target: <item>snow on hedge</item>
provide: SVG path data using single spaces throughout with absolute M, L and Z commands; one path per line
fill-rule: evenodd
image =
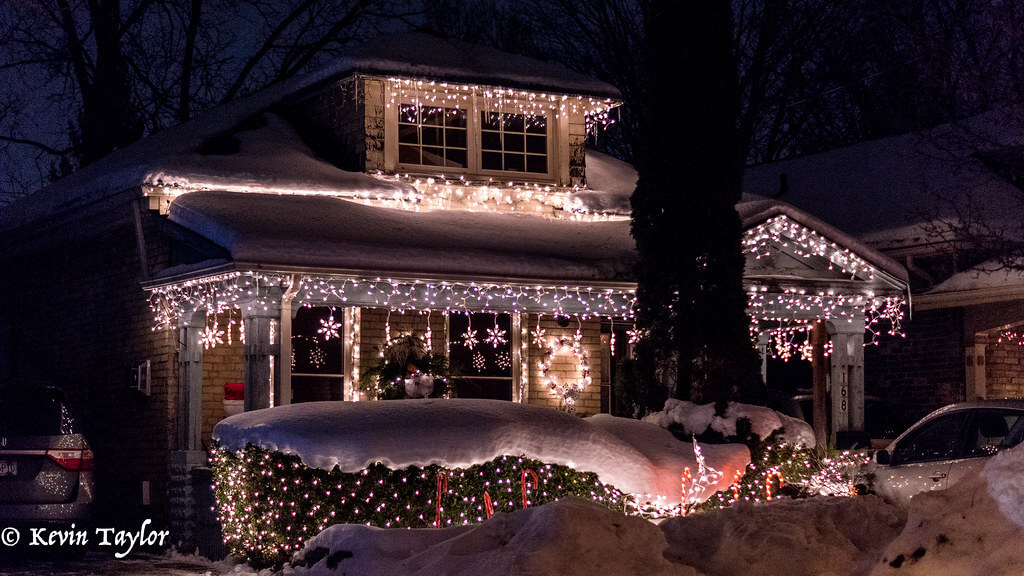
M 777 412 L 766 407 L 730 402 L 724 416 L 715 415 L 715 404 L 698 405 L 692 402 L 675 399 L 668 399 L 662 411 L 652 413 L 644 417 L 644 421 L 666 428 L 673 424 L 680 424 L 686 434 L 700 435 L 711 429 L 727 437 L 736 435 L 738 419 L 747 419 L 751 426 L 751 431 L 763 439 L 776 430 L 782 430 L 781 438 L 787 442 L 810 448 L 814 447 L 816 442 L 813 430 L 810 425 L 803 421 Z
M 357 472 L 378 461 L 393 469 L 434 464 L 450 468 L 465 467 L 486 462 L 500 455 L 522 456 L 596 473 L 602 481 L 631 494 L 663 496 L 668 504 L 680 502 L 680 479 L 684 469 L 697 470 L 692 444 L 677 440 L 663 428 L 641 421 L 602 415 L 584 419 L 550 408 L 493 400 L 465 399 L 421 399 L 377 402 L 324 402 L 302 403 L 242 413 L 223 420 L 214 429 L 214 438 L 223 448 L 238 451 L 248 444 L 299 456 L 306 465 L 329 470 L 337 465 L 342 472 Z M 702 496 L 727 487 L 734 471 L 743 469 L 749 461 L 749 451 L 741 444 L 701 446 L 707 465 L 727 473 Z

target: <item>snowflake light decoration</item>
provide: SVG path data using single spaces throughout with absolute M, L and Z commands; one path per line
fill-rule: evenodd
M 491 344 L 496 348 L 507 343 L 507 339 L 505 337 L 507 331 L 500 329 L 497 325 L 492 329 L 487 329 L 488 336 L 484 340 L 484 342 Z
M 506 370 L 511 367 L 511 358 L 509 354 L 505 353 L 500 353 L 496 359 L 496 363 L 499 368 L 503 370 Z
M 641 337 L 641 331 L 636 328 L 627 331 L 628 339 L 628 344 L 634 344 L 638 343 Z
M 477 331 L 467 328 L 467 331 L 461 335 L 462 339 L 462 344 L 467 348 L 471 350 L 476 346 L 479 342 L 477 338 Z
M 340 338 L 339 331 L 342 326 L 340 323 L 336 322 L 332 314 L 328 318 L 319 320 L 321 325 L 317 332 L 323 336 L 325 341 L 328 341 L 332 338 Z
M 326 353 L 320 347 L 316 347 L 311 350 L 310 355 L 310 364 L 317 368 L 321 368 L 325 364 L 326 358 Z
M 219 344 L 223 344 L 223 339 L 224 331 L 218 329 L 216 325 L 206 327 L 199 335 L 200 341 L 203 345 L 204 349 L 208 349 L 216 347 Z
M 486 360 L 484 356 L 480 352 L 476 352 L 473 357 L 472 363 L 474 368 L 477 372 L 482 372 L 486 366 Z
M 539 320 L 536 327 L 531 333 L 532 341 L 535 346 L 539 348 L 543 348 L 547 346 L 546 330 L 540 327 Z

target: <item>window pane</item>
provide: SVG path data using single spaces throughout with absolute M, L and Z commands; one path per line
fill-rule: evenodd
M 462 167 L 466 167 L 467 153 L 465 149 L 448 149 L 446 152 L 446 166 Z
M 444 108 L 432 108 L 423 108 L 422 113 L 422 123 L 425 125 L 442 126 L 444 121 Z
M 481 127 L 485 130 L 500 130 L 500 115 L 495 112 L 481 112 Z
M 546 156 L 537 156 L 530 155 L 526 156 L 527 162 L 526 172 L 545 174 L 548 172 L 547 165 L 547 160 Z
M 422 150 L 422 165 L 439 166 L 444 166 L 444 158 L 443 149 L 439 148 L 432 148 L 424 147 Z
M 502 155 L 498 152 L 483 152 L 481 155 L 481 164 L 483 169 L 488 170 L 502 170 Z
M 449 109 L 445 116 L 445 125 L 451 127 L 457 127 L 466 128 L 467 114 L 465 110 L 457 109 Z
M 445 130 L 445 146 L 449 147 L 466 148 L 467 139 L 466 138 L 466 133 L 465 129 L 449 128 Z
M 524 156 L 517 154 L 504 154 L 504 169 L 507 171 L 517 171 L 521 172 L 525 170 L 525 161 Z
M 400 105 L 399 122 L 410 123 L 417 124 L 418 110 L 418 106 L 407 104 Z
M 520 114 L 504 114 L 504 130 L 510 132 L 524 132 L 525 126 L 524 127 L 525 120 L 525 116 Z
M 507 133 L 503 135 L 504 141 L 504 150 L 512 152 L 521 152 L 525 150 L 524 140 L 525 136 L 521 134 L 511 134 Z
M 432 127 L 424 126 L 422 129 L 422 138 L 421 143 L 425 146 L 439 146 L 443 145 L 443 129 L 438 127 Z
M 532 116 L 526 120 L 526 132 L 532 134 L 546 134 L 546 117 L 542 116 Z
M 526 151 L 535 154 L 547 154 L 546 143 L 546 137 L 542 136 L 530 135 L 526 137 Z
M 292 372 L 302 374 L 339 374 L 343 372 L 342 312 L 325 307 L 304 307 L 298 309 L 292 324 L 292 343 L 293 349 Z
M 401 145 L 399 148 L 399 162 L 411 164 L 420 164 L 420 152 L 418 146 Z
M 499 133 L 493 132 L 483 132 L 481 135 L 481 146 L 483 150 L 501 151 L 501 137 Z
M 418 144 L 419 142 L 419 136 L 418 127 L 414 125 L 399 125 L 399 143 Z

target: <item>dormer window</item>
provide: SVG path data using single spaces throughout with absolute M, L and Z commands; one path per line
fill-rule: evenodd
M 401 164 L 458 168 L 468 168 L 467 111 L 462 109 L 438 107 L 423 107 L 410 104 L 404 104 L 399 107 L 398 129 L 399 135 L 399 160 Z
M 351 122 L 334 129 L 334 133 L 343 136 L 353 127 L 365 130 L 365 141 L 355 143 L 361 147 L 366 171 L 372 173 L 407 175 L 414 179 L 439 177 L 476 183 L 516 183 L 570 187 L 585 184 L 585 155 L 583 151 L 588 127 L 606 121 L 608 111 L 619 103 L 614 99 L 486 86 L 407 79 L 356 76 L 358 89 L 350 92 L 362 95 L 363 109 L 341 121 Z
M 548 116 L 544 113 L 526 114 L 509 111 L 478 110 L 470 101 L 468 108 L 460 108 L 403 103 L 398 106 L 397 133 L 399 169 L 415 172 L 442 167 L 447 174 L 469 174 L 504 178 L 512 175 L 517 179 L 547 179 L 552 177 L 549 145 Z
M 525 172 L 533 174 L 548 174 L 547 117 L 540 115 L 529 116 L 522 114 L 490 112 L 481 112 L 481 169 L 486 170 L 517 172 Z

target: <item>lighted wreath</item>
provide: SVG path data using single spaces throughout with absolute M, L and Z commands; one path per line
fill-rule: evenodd
M 555 394 L 561 398 L 564 408 L 570 412 L 574 412 L 577 399 L 592 381 L 590 374 L 588 354 L 582 345 L 582 335 L 578 332 L 572 337 L 563 337 L 553 338 L 548 341 L 540 366 L 544 384 Z M 555 375 L 549 373 L 554 356 L 568 349 L 573 352 L 580 375 L 576 381 L 559 382 Z
M 362 374 L 360 381 L 360 389 L 368 398 L 381 400 L 411 398 L 428 398 L 447 397 L 449 368 L 447 359 L 442 355 L 428 350 L 423 339 L 413 335 L 407 335 L 392 340 L 377 363 Z

